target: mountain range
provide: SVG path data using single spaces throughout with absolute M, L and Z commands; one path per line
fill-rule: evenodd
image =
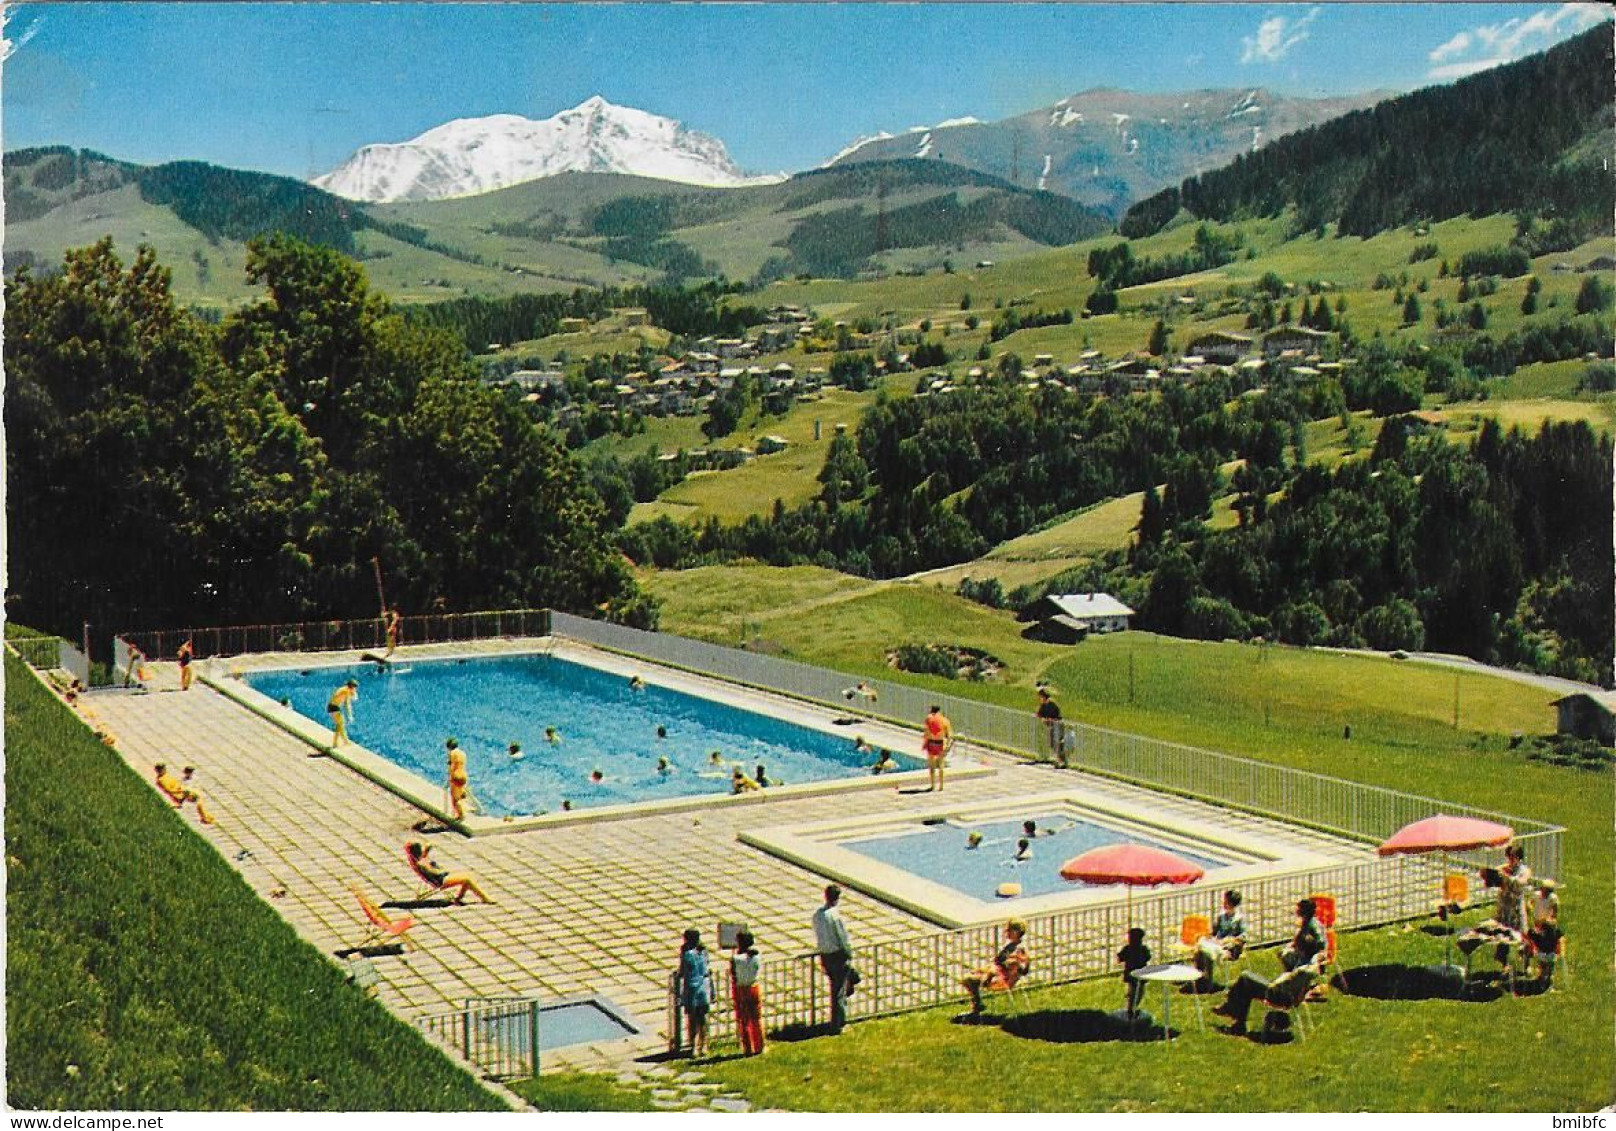
M 677 121 L 629 107 L 617 106 L 598 96 L 541 121 L 508 114 L 453 120 L 403 143 L 365 145 L 335 170 L 313 180 L 314 185 L 351 200 L 383 203 L 454 198 L 486 192 L 565 172 L 621 173 L 704 186 L 736 186 L 779 182 L 785 175 L 748 177 L 734 164 L 720 140 L 686 128 Z
M 922 158 L 966 166 L 1021 186 L 1060 193 L 1118 217 L 1134 202 L 1182 179 L 1222 166 L 1240 154 L 1253 152 L 1282 136 L 1371 105 L 1389 96 L 1381 91 L 1339 98 L 1290 98 L 1261 88 L 1214 89 L 1158 94 L 1097 87 L 1062 99 L 1052 105 L 995 122 L 957 119 L 895 135 L 886 134 L 860 139 L 830 159 L 831 166 L 874 160 Z
M 463 167 L 398 158 L 385 178 L 381 153 L 368 150 L 322 181 L 386 200 L 355 200 L 295 179 L 183 161 L 147 167 L 64 146 L 5 154 L 5 269 L 58 264 L 63 251 L 111 235 L 120 248 L 155 245 L 183 301 L 216 307 L 234 305 L 255 293 L 244 277 L 245 242 L 261 232 L 286 231 L 361 259 L 376 286 L 406 302 L 720 276 L 760 284 L 792 275 L 839 276 L 916 272 L 1025 255 L 1110 231 L 1126 204 L 1119 231 L 1131 239 L 1192 216 L 1217 221 L 1294 212 L 1296 229 L 1366 236 L 1410 220 L 1516 212 L 1523 238 L 1539 249 L 1569 246 L 1609 226 L 1612 205 L 1613 69 L 1609 28 L 1596 28 L 1550 52 L 1297 129 L 1304 116 L 1340 110 L 1345 103 L 1290 103 L 1253 90 L 1155 96 L 1093 90 L 1004 123 L 957 122 L 850 146 L 827 167 L 768 184 L 747 184 L 719 145 L 671 122 L 594 99 L 543 124 L 507 117 L 452 123 L 421 136 L 465 162 Z M 541 162 L 510 140 L 540 127 L 555 143 Z M 621 171 L 567 171 L 526 179 L 529 172 L 574 161 L 595 169 L 634 168 L 630 158 L 656 177 Z M 473 192 L 505 177 L 524 178 L 509 187 Z M 1240 149 L 1232 161 L 1216 165 L 1227 145 Z M 1085 187 L 1069 180 L 1088 163 Z

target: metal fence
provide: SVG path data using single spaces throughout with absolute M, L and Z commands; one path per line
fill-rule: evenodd
M 1065 727 L 1071 765 L 1083 770 L 1359 840 L 1379 843 L 1405 824 L 1441 812 L 1509 824 L 1528 849 L 1528 858 L 1539 875 L 1559 875 L 1561 828 L 1541 822 L 1067 720 Z M 1037 758 L 1049 757 L 1044 724 L 1033 714 L 894 682 L 851 676 L 806 664 L 669 635 L 648 632 L 555 612 L 551 619 L 552 632 L 603 648 L 780 694 L 850 710 L 854 699 L 858 713 L 915 727 L 932 704 L 942 706 L 962 739 Z M 855 692 L 860 682 L 876 694 L 872 701 Z
M 6 643 L 13 653 L 32 668 L 38 671 L 60 670 L 87 687 L 92 686 L 92 678 L 105 678 L 93 672 L 86 654 L 64 638 L 41 636 L 8 639 Z
M 200 658 L 282 651 L 337 651 L 385 649 L 387 642 L 384 622 L 380 617 L 351 620 L 340 619 L 240 626 L 132 631 L 117 634 L 123 639 L 137 645 L 150 660 L 173 660 L 183 641 L 192 640 L 195 655 Z M 421 615 L 401 618 L 400 644 L 447 643 L 519 637 L 543 637 L 550 633 L 551 613 L 547 609 L 524 609 L 487 612 Z
M 464 1059 L 486 1075 L 498 1079 L 515 1079 L 538 1075 L 540 1066 L 540 1001 L 535 998 L 467 998 L 462 1008 L 433 1014 L 417 1018 L 416 1024 L 444 1044 L 457 1050 Z
M 1136 895 L 1130 906 L 1116 901 L 1073 910 L 1024 917 L 1032 966 L 1020 986 L 1034 988 L 1120 975 L 1115 956 L 1130 926 L 1142 927 L 1157 962 L 1189 957 L 1177 945 L 1185 916 L 1215 914 L 1221 891 L 1190 886 Z M 1251 949 L 1289 941 L 1295 930 L 1294 906 L 1300 897 L 1328 893 L 1337 899 L 1337 926 L 1346 931 L 1429 915 L 1440 893 L 1441 878 L 1454 861 L 1399 857 L 1337 866 L 1241 883 Z M 1000 924 L 984 924 L 865 945 L 854 939 L 854 964 L 863 976 L 856 993 L 846 1001 L 850 1021 L 966 1001 L 968 995 L 960 981 L 968 972 L 988 966 L 1002 941 Z M 766 958 L 761 978 L 765 1027 L 772 1031 L 818 1027 L 829 1022 L 829 986 L 814 954 Z M 727 962 L 714 961 L 715 1004 L 708 1021 L 709 1040 L 722 1044 L 736 1039 Z M 683 1039 L 669 980 L 669 1049 L 677 1052 Z M 1339 954 L 1349 983 L 1354 958 L 1351 933 L 1338 936 Z M 1258 965 L 1279 965 L 1259 951 L 1247 960 Z

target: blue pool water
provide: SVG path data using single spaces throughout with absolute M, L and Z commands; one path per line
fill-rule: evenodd
M 359 681 L 360 691 L 349 736 L 357 743 L 435 783 L 446 778 L 445 740 L 454 735 L 465 750 L 472 792 L 488 816 L 557 812 L 566 798 L 577 809 L 648 800 L 730 793 L 730 773 L 737 764 L 750 777 L 762 762 L 771 780 L 790 784 L 866 775 L 875 756 L 854 750 L 854 727 L 844 736 L 826 734 L 727 705 L 654 686 L 635 691 L 623 677 L 552 657 L 530 655 L 407 663 L 379 672 L 374 664 L 250 673 L 244 678 L 251 687 L 325 726 L 330 724 L 324 708 L 332 691 L 350 677 Z M 902 769 L 920 768 L 920 759 L 893 752 Z M 521 743 L 525 757 L 516 762 L 505 753 L 511 742 Z M 666 757 L 674 768 L 666 776 L 657 771 L 658 757 Z M 546 742 L 546 727 L 556 727 L 560 744 Z M 714 767 L 708 757 L 719 750 L 725 763 Z M 595 768 L 605 775 L 599 784 L 589 780 Z
M 1231 861 L 1166 845 L 1136 831 L 1121 831 L 1059 814 L 1030 814 L 1024 819 L 974 823 L 952 821 L 919 827 L 911 832 L 840 842 L 839 846 L 943 885 L 962 894 L 981 900 L 994 900 L 998 887 L 1007 881 L 1021 884 L 1023 897 L 1050 894 L 1084 886 L 1061 878 L 1058 870 L 1064 862 L 1091 849 L 1115 843 L 1145 844 L 1163 848 L 1206 869 L 1225 866 Z M 1030 858 L 1019 862 L 1015 858 L 1025 819 L 1034 820 L 1041 833 L 1052 829 L 1051 835 L 1039 835 L 1029 840 Z M 982 834 L 982 842 L 976 849 L 967 848 L 967 838 L 972 831 Z

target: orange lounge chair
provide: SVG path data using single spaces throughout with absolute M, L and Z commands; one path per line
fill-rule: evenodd
M 354 887 L 353 892 L 368 922 L 369 931 L 365 938 L 354 949 L 363 950 L 380 943 L 396 941 L 409 949 L 414 949 L 415 945 L 407 936 L 407 932 L 416 925 L 416 919 L 407 915 L 391 919 L 372 901 L 358 889 Z

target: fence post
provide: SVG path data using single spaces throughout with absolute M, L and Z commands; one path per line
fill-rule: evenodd
M 461 1033 L 463 1058 L 468 1062 L 472 1062 L 471 1040 L 471 1011 L 472 1005 L 471 1001 L 467 1000 L 461 1015 Z
M 529 1071 L 532 1076 L 537 1077 L 540 1072 L 540 1009 L 538 1000 L 534 999 L 529 1002 Z

